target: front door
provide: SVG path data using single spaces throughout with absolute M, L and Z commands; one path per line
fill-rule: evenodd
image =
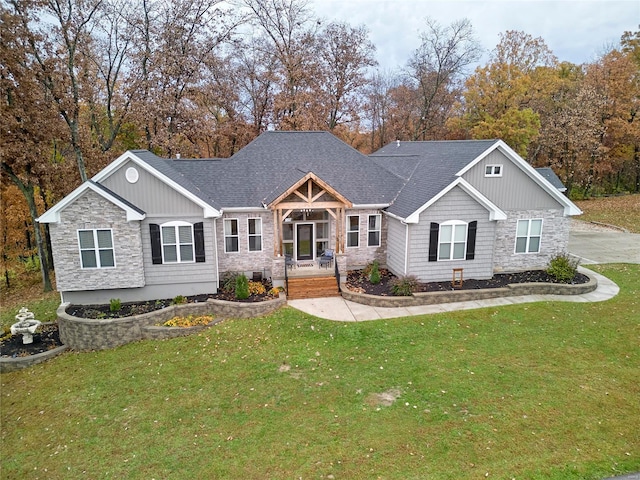
M 313 224 L 305 224 L 296 224 L 297 233 L 296 238 L 297 260 L 313 260 Z

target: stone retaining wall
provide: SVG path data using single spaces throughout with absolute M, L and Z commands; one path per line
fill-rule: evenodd
M 57 311 L 59 329 L 61 341 L 71 349 L 81 351 L 107 349 L 142 339 L 153 338 L 167 338 L 195 333 L 205 328 L 193 327 L 188 328 L 174 327 L 158 327 L 154 325 L 162 323 L 176 316 L 199 315 L 211 314 L 217 317 L 216 321 L 225 318 L 251 318 L 265 315 L 277 309 L 286 303 L 286 297 L 281 293 L 280 298 L 268 301 L 247 303 L 225 301 L 210 299 L 205 302 L 180 305 L 175 305 L 159 310 L 140 315 L 115 319 L 89 319 L 76 317 L 65 313 L 69 303 L 62 303 Z
M 375 307 L 404 307 L 468 301 L 526 295 L 579 295 L 594 291 L 597 287 L 597 280 L 586 272 L 582 272 L 589 277 L 589 282 L 577 285 L 546 283 L 531 283 L 511 284 L 502 288 L 457 290 L 442 292 L 424 292 L 416 293 L 411 296 L 379 296 L 357 293 L 342 287 L 342 296 L 347 300 Z
M 68 349 L 67 345 L 63 345 L 53 349 L 37 354 L 24 357 L 10 358 L 0 358 L 0 373 L 4 373 L 11 372 L 29 367 L 52 358 L 62 353 Z

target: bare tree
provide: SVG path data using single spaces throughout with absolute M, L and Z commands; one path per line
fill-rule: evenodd
M 421 35 L 421 45 L 414 53 L 408 64 L 408 75 L 410 84 L 415 90 L 416 98 L 417 116 L 411 138 L 415 140 L 420 139 L 434 139 L 438 137 L 451 111 L 452 107 L 461 94 L 462 81 L 467 67 L 479 59 L 481 54 L 481 48 L 474 35 L 471 23 L 466 19 L 456 21 L 447 27 L 443 27 L 431 18 L 426 20 L 426 29 Z
M 319 93 L 321 92 L 324 105 L 326 123 L 329 130 L 334 130 L 336 126 L 358 120 L 361 114 L 364 89 L 368 81 L 366 74 L 368 68 L 377 64 L 374 58 L 375 47 L 368 38 L 368 32 L 365 26 L 352 27 L 346 23 L 330 23 L 320 34 L 319 43 L 321 47 L 320 53 L 322 74 L 319 80 Z

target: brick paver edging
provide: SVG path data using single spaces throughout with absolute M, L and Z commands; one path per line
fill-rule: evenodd
M 581 272 L 589 277 L 589 282 L 579 285 L 547 283 L 530 283 L 510 284 L 505 287 L 497 288 L 470 290 L 456 290 L 444 292 L 424 292 L 416 293 L 411 296 L 381 296 L 358 293 L 349 290 L 345 287 L 342 288 L 342 297 L 347 300 L 375 307 L 405 307 L 469 301 L 525 295 L 580 295 L 594 291 L 597 287 L 597 280 L 587 272 Z
M 176 316 L 199 315 L 213 314 L 216 319 L 212 324 L 217 322 L 224 318 L 251 318 L 266 315 L 286 304 L 286 298 L 282 293 L 278 299 L 252 303 L 233 302 L 210 299 L 205 302 L 170 306 L 160 310 L 140 315 L 115 319 L 89 319 L 72 316 L 66 313 L 67 303 L 63 303 L 58 307 L 57 314 L 61 341 L 72 350 L 82 351 L 106 349 L 143 339 L 159 339 L 192 334 L 202 330 L 208 326 L 200 326 L 185 328 L 156 326 Z
M 63 345 L 38 354 L 21 357 L 12 358 L 6 357 L 0 358 L 0 373 L 10 372 L 26 368 L 45 361 L 54 357 L 60 354 L 68 349 L 67 345 Z M 54 322 L 43 322 L 41 326 L 49 325 Z

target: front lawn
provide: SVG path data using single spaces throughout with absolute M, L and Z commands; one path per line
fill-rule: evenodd
M 464 479 L 597 479 L 640 469 L 640 425 L 638 368 L 640 364 L 640 265 L 611 265 L 594 267 L 621 286 L 621 293 L 610 301 L 599 303 L 537 303 L 360 323 L 329 322 L 286 308 L 262 319 L 226 321 L 195 336 L 164 341 L 144 341 L 107 351 L 64 354 L 49 362 L 1 376 L 2 479 L 126 478 L 139 479 L 226 478 L 263 479 L 305 478 Z

